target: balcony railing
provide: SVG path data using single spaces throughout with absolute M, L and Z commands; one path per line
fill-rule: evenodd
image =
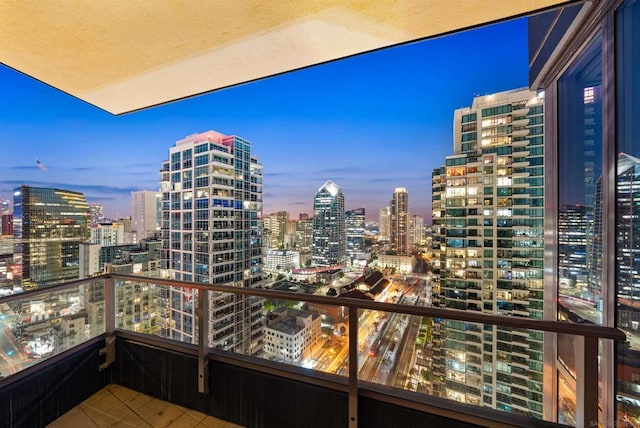
M 88 342 L 106 339 L 104 369 L 116 358 L 110 344 L 119 336 L 194 355 L 198 358 L 198 391 L 206 394 L 209 386 L 208 366 L 212 358 L 278 375 L 293 373 L 296 380 L 315 385 L 323 385 L 348 393 L 348 426 L 358 426 L 358 401 L 364 392 L 388 403 L 464 421 L 492 421 L 503 424 L 528 425 L 536 420 L 526 417 L 531 399 L 526 388 L 519 388 L 517 372 L 511 394 L 495 394 L 496 402 L 488 403 L 483 389 L 480 343 L 476 355 L 467 348 L 455 354 L 449 346 L 447 359 L 456 363 L 451 367 L 442 367 L 442 356 L 431 354 L 434 344 L 457 343 L 469 346 L 480 340 L 472 334 L 496 327 L 516 336 L 512 341 L 517 347 L 514 364 L 527 365 L 526 341 L 517 335 L 533 331 L 570 335 L 575 338 L 576 426 L 588 426 L 598 420 L 598 340 L 625 341 L 625 334 L 614 328 L 483 314 L 473 311 L 459 311 L 420 306 L 420 293 L 413 297 L 397 296 L 398 304 L 265 289 L 252 289 L 115 274 L 101 276 L 0 298 L 0 389 L 38 370 L 39 363 L 63 358 Z M 303 343 L 288 346 L 287 340 L 254 333 L 251 317 L 256 298 L 270 302 L 269 306 L 287 308 L 302 307 L 322 314 L 320 322 L 343 334 L 321 334 L 322 326 Z M 209 311 L 218 295 L 235 295 L 236 319 L 225 320 L 224 329 L 234 322 L 234 335 L 217 349 L 208 347 L 216 335 Z M 452 328 L 449 337 L 441 337 L 436 326 L 432 329 L 432 319 L 461 321 L 467 330 L 456 336 Z M 184 336 L 190 344 L 159 337 L 184 330 L 192 330 Z M 482 405 L 496 406 L 500 399 L 508 399 L 511 413 L 495 411 Z M 447 385 L 447 398 L 435 397 L 437 386 Z M 171 290 L 183 291 L 172 296 Z M 302 329 L 293 326 L 294 334 Z M 540 381 L 539 394 L 544 392 Z

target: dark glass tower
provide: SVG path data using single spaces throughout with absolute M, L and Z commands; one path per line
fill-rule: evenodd
M 90 218 L 89 207 L 83 194 L 61 189 L 24 186 L 14 189 L 14 236 L 16 240 L 14 259 L 16 264 L 21 272 L 21 285 L 25 290 L 43 287 L 79 278 L 79 244 L 88 241 L 90 234 Z

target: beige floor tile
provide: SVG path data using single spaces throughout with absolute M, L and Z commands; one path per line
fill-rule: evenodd
M 173 404 L 165 403 L 162 409 L 154 415 L 149 418 L 145 418 L 152 426 L 157 427 L 167 427 L 170 425 L 182 415 L 186 413 Z
M 146 421 L 138 415 L 135 410 L 133 410 L 125 405 L 123 402 L 108 411 L 108 413 L 119 420 L 124 421 L 130 424 L 130 426 L 135 427 Z
M 124 387 L 119 385 L 111 384 L 105 387 L 115 396 L 121 401 L 125 401 L 135 399 L 140 393 Z
M 208 416 L 200 423 L 203 425 L 207 428 L 223 428 L 226 426 L 227 422 L 210 416 Z
M 49 428 L 92 428 L 96 427 L 96 426 L 86 413 L 81 410 L 77 407 L 75 407 L 47 426 Z
M 196 419 L 191 416 L 185 412 L 176 419 L 170 424 L 169 423 L 168 428 L 193 428 L 200 423 L 201 419 Z
M 188 415 L 195 419 L 199 422 L 202 422 L 208 415 L 205 414 L 195 410 L 189 409 L 187 408 L 185 411 Z
M 123 400 L 124 404 L 125 404 L 132 409 L 136 410 L 145 405 L 149 403 L 153 398 L 153 397 L 140 393 L 133 392 L 137 395 L 130 396 L 132 397 L 126 400 Z
M 121 403 L 121 401 L 114 395 L 110 392 L 104 389 L 99 392 L 95 394 L 88 399 L 84 401 L 84 405 L 85 404 L 99 410 L 103 411 L 107 411 L 111 408 Z
M 135 409 L 135 411 L 139 416 L 148 421 L 151 417 L 157 414 L 162 411 L 162 409 L 169 403 L 153 398 L 152 398 L 143 405 Z
M 106 412 L 84 404 L 80 404 L 80 409 L 88 416 L 95 426 L 99 428 L 108 427 L 118 422 L 118 418 L 116 418 Z

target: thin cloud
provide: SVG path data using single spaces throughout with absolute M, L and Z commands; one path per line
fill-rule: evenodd
M 321 175 L 332 174 L 339 173 L 337 174 L 348 173 L 359 173 L 363 171 L 361 167 L 353 166 L 349 166 L 351 167 L 344 167 L 328 168 L 315 171 L 314 174 Z
M 100 185 L 63 183 L 39 181 L 31 181 L 27 182 L 19 180 L 6 180 L 0 181 L 0 185 L 6 185 L 13 188 L 18 187 L 24 184 L 37 187 L 47 187 L 72 190 L 84 193 L 121 195 L 128 194 L 132 191 L 139 190 L 134 187 L 120 187 Z

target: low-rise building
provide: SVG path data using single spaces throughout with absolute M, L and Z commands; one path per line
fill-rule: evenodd
M 264 328 L 264 351 L 267 356 L 284 360 L 286 362 L 297 362 L 310 357 L 315 348 L 320 344 L 321 336 L 321 320 L 319 314 L 284 307 L 280 307 L 270 313 L 267 317 L 267 324 Z
M 382 269 L 388 268 L 389 269 L 395 269 L 401 273 L 409 273 L 413 272 L 416 263 L 415 256 L 392 255 L 386 254 L 382 254 L 378 256 L 378 266 Z

